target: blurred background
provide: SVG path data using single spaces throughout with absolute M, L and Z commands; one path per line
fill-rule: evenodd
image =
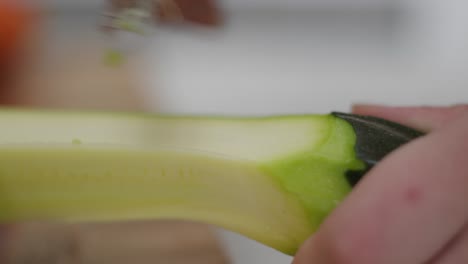
M 362 102 L 395 105 L 449 105 L 468 101 L 468 2 L 461 0 L 231 0 L 161 0 L 149 9 L 149 23 L 137 27 L 145 34 L 136 34 L 108 25 L 118 11 L 132 5 L 133 0 L 50 0 L 44 1 L 0 0 L 0 103 L 5 106 L 146 111 L 158 113 L 252 115 L 299 113 L 326 113 L 334 110 L 348 111 L 353 103 Z M 290 263 L 291 258 L 228 231 L 193 223 L 167 222 L 98 225 L 53 225 L 49 223 L 31 223 L 19 225 L 9 233 L 12 238 L 7 250 L 11 263 L 224 263 Z

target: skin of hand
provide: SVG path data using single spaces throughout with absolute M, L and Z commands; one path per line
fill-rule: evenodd
M 448 107 L 388 107 L 372 105 L 356 105 L 353 109 L 354 113 L 384 118 L 404 124 L 426 132 L 425 136 L 411 142 L 390 154 L 369 172 L 350 194 L 325 221 L 321 227 L 310 239 L 305 242 L 295 257 L 293 264 L 455 264 L 468 263 L 468 105 L 459 105 Z

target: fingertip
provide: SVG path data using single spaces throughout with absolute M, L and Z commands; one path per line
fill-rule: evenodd
M 357 114 L 368 115 L 376 115 L 376 116 L 397 111 L 410 111 L 416 109 L 421 108 L 421 106 L 416 107 L 414 106 L 396 105 L 392 105 L 373 103 L 354 103 L 351 108 L 353 113 Z
M 311 237 L 303 243 L 295 257 L 292 264 L 320 264 L 324 263 L 329 264 L 336 264 L 347 263 L 342 261 L 342 260 L 340 252 L 339 253 L 336 244 L 332 245 L 329 243 L 330 241 L 331 234 L 324 233 L 322 234 L 317 233 Z
M 352 107 L 354 115 L 355 114 L 368 116 L 372 116 L 385 119 L 405 125 L 418 129 L 422 131 L 430 131 L 438 125 L 440 121 L 434 118 L 434 107 L 424 107 L 420 106 L 416 107 L 400 106 L 392 106 L 372 104 L 357 104 Z
M 353 103 L 351 106 L 351 112 L 354 112 L 358 110 L 363 107 L 372 105 L 372 104 L 361 102 L 363 103 Z
M 430 131 L 441 127 L 454 120 L 458 117 L 468 112 L 468 104 L 458 104 L 444 107 L 428 106 L 389 106 L 373 104 L 356 104 L 352 106 L 352 112 L 355 114 L 373 116 L 382 118 L 401 123 L 423 131 Z
M 311 236 L 308 240 L 305 241 L 298 251 L 292 263 L 293 264 L 302 264 L 315 263 L 314 256 L 316 254 L 314 251 L 314 244 L 315 236 Z
M 361 103 L 354 103 L 351 108 L 351 112 L 355 114 L 360 114 L 365 115 L 381 110 L 379 109 L 387 108 L 387 106 L 377 104 Z

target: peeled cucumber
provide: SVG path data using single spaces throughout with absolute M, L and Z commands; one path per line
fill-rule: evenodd
M 303 115 L 251 117 L 173 116 L 133 113 L 114 113 L 5 109 L 0 111 L 0 223 L 36 220 L 77 222 L 82 221 L 109 221 L 151 219 L 180 219 L 198 221 L 222 227 L 250 238 L 286 254 L 293 255 L 306 238 L 315 232 L 323 220 L 350 191 L 351 187 L 345 176 L 345 171 L 363 169 L 363 163 L 356 157 L 354 149 L 356 137 L 352 128 L 347 122 L 330 115 Z

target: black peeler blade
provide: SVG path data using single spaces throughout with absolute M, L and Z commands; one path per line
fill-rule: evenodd
M 387 120 L 371 116 L 367 116 L 337 112 L 332 112 L 332 115 L 348 122 L 354 129 L 356 136 L 356 141 L 355 150 L 357 157 L 365 163 L 366 167 L 364 170 L 358 171 L 348 171 L 346 175 L 349 183 L 354 186 L 361 180 L 368 171 L 386 156 L 398 148 L 411 141 L 424 135 L 424 133 L 403 125 Z

